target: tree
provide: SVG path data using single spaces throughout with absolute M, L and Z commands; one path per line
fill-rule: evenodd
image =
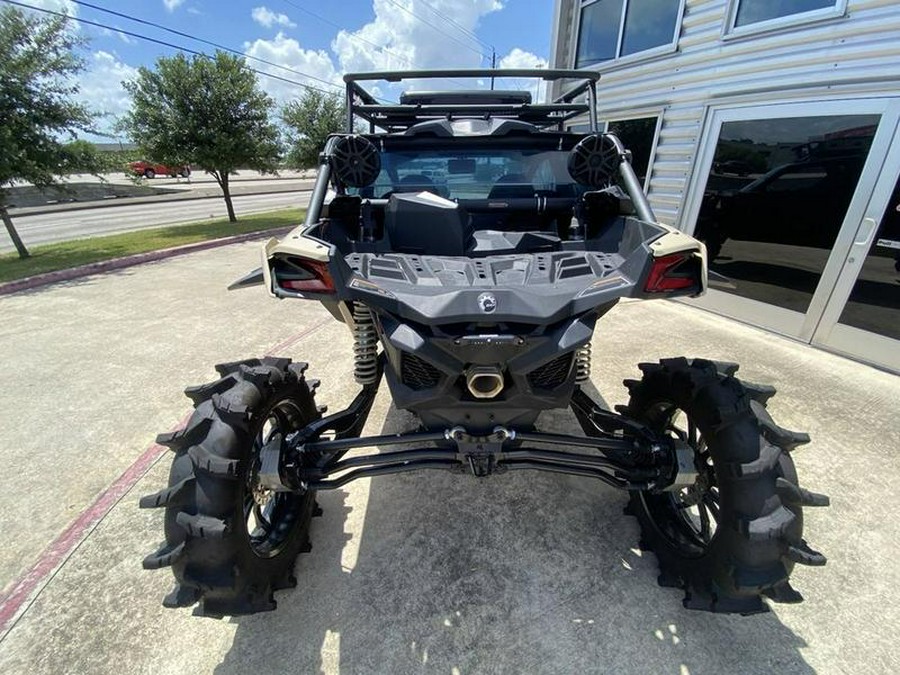
M 281 112 L 282 121 L 287 126 L 288 146 L 286 162 L 291 168 L 302 169 L 315 167 L 318 163 L 318 156 L 330 134 L 344 130 L 346 123 L 346 106 L 343 98 L 336 94 L 330 94 L 307 88 L 299 100 L 293 101 L 284 106 Z
M 218 50 L 214 57 L 195 56 L 189 60 L 184 54 L 157 59 L 155 71 L 142 66 L 135 81 L 123 83 L 132 98 L 132 109 L 123 117 L 122 128 L 151 160 L 173 166 L 193 164 L 213 175 L 222 190 L 231 223 L 236 221 L 229 186 L 229 176 L 241 167 L 274 174 L 280 154 L 277 128 L 269 120 L 275 102 L 259 88 L 254 72 L 247 68 L 243 59 Z
M 3 7 L 0 11 L 0 149 L 0 216 L 20 256 L 28 258 L 29 252 L 15 229 L 5 203 L 3 186 L 8 186 L 15 180 L 27 181 L 41 188 L 57 183 L 59 177 L 66 174 L 72 162 L 71 152 L 62 142 L 67 136 L 73 138 L 77 131 L 91 131 L 92 114 L 85 106 L 72 100 L 78 89 L 73 77 L 83 69 L 83 61 L 72 50 L 83 42 L 69 31 L 65 17 L 40 18 L 11 7 Z
M 109 170 L 108 163 L 95 144 L 84 140 L 76 140 L 65 145 L 63 149 L 66 155 L 63 162 L 63 168 L 67 174 L 74 173 L 79 173 L 99 175 Z
M 125 172 L 128 176 L 127 164 L 142 159 L 138 150 L 131 149 L 101 150 L 96 144 L 83 140 L 77 140 L 63 146 L 66 153 L 64 164 L 67 174 L 92 174 L 105 182 L 104 174 Z

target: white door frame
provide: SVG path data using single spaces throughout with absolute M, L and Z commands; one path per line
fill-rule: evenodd
M 810 343 L 834 288 L 870 201 L 871 193 L 865 186 L 876 184 L 900 118 L 900 97 L 857 97 L 814 101 L 798 99 L 775 103 L 712 106 L 708 108 L 702 139 L 697 154 L 690 186 L 680 222 L 681 228 L 690 234 L 694 231 L 722 126 L 725 122 L 800 117 L 878 114 L 881 118 L 855 192 L 830 255 L 822 273 L 810 304 L 805 314 L 732 294 L 711 290 L 703 297 L 690 302 L 700 307 L 731 316 Z
M 900 372 L 900 341 L 838 322 L 851 294 L 885 214 L 900 177 L 900 124 L 898 124 L 879 177 L 873 189 L 862 220 L 854 235 L 851 247 L 844 259 L 838 278 L 812 337 L 813 344 L 876 363 Z

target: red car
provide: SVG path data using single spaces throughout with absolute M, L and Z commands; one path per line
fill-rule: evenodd
M 128 164 L 129 170 L 135 174 L 142 175 L 146 178 L 151 179 L 159 175 L 165 175 L 173 178 L 179 176 L 185 178 L 189 177 L 191 173 L 191 169 L 187 164 L 179 167 L 172 167 L 162 164 L 143 161 L 136 161 Z

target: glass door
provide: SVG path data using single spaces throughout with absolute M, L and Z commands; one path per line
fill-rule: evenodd
M 806 341 L 812 340 L 843 271 L 887 156 L 900 114 L 898 99 L 880 98 L 777 104 L 716 109 L 711 112 L 706 140 L 698 154 L 698 178 L 685 208 L 686 230 L 707 243 L 711 272 L 729 280 L 729 287 L 712 290 L 695 304 Z
M 813 336 L 813 343 L 880 365 L 895 371 L 900 371 L 900 127 L 898 127 L 882 172 L 872 191 L 871 199 L 845 259 L 837 282 Z

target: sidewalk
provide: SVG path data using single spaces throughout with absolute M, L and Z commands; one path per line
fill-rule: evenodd
M 49 553 L 45 549 L 142 455 L 152 464 L 147 474 L 71 552 L 62 567 L 35 586 L 42 589 L 0 643 L 0 673 L 152 673 L 418 672 L 888 673 L 900 670 L 895 626 L 900 625 L 900 567 L 895 556 L 900 527 L 891 510 L 900 474 L 900 424 L 896 417 L 900 378 L 683 305 L 663 302 L 623 303 L 597 324 L 593 380 L 610 405 L 625 401 L 623 378 L 637 376 L 637 362 L 684 354 L 741 362 L 740 376 L 779 387 L 769 407 L 782 426 L 809 432 L 814 441 L 794 454 L 804 487 L 831 495 L 832 507 L 807 511 L 805 537 L 830 558 L 826 568 L 797 568 L 793 583 L 808 599 L 801 605 L 775 605 L 773 613 L 746 618 L 685 612 L 678 591 L 657 587 L 655 557 L 638 551 L 636 521 L 621 514 L 625 495 L 587 479 L 521 472 L 482 480 L 437 472 L 382 477 L 319 495 L 325 515 L 313 522 L 313 551 L 297 561 L 298 588 L 277 594 L 277 612 L 223 621 L 193 618 L 188 610 L 164 610 L 159 603 L 172 584 L 169 571 L 144 572 L 139 563 L 162 539 L 162 513 L 137 510 L 138 497 L 164 486 L 171 455 L 149 448 L 156 433 L 174 428 L 189 409 L 181 388 L 212 379 L 214 363 L 272 352 L 310 362 L 310 375 L 323 380 L 318 399 L 336 411 L 354 396 L 350 334 L 316 303 L 275 301 L 256 289 L 227 293 L 224 286 L 258 265 L 259 243 L 234 245 L 0 298 L 0 349 L 6 354 L 0 435 L 10 469 L 0 477 L 1 585 L 7 588 Z M 394 432 L 411 425 L 410 417 L 392 408 L 385 387 L 377 401 L 366 432 Z M 571 430 L 574 419 L 563 412 L 542 417 L 545 429 Z

